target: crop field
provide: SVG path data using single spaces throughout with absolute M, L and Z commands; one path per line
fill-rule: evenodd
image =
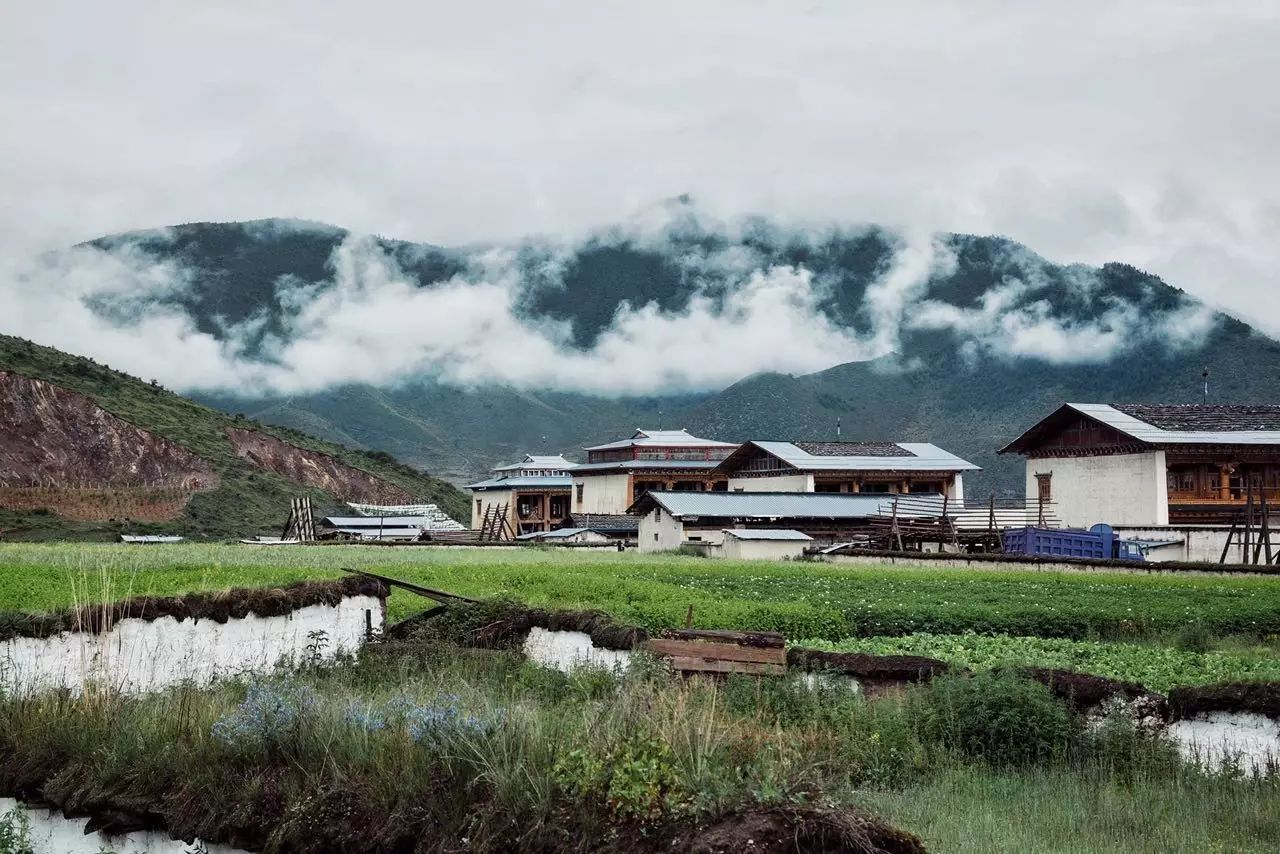
M 0 545 L 0 611 L 36 611 L 133 595 L 166 595 L 193 590 L 281 584 L 301 579 L 336 577 L 342 567 L 366 569 L 470 596 L 511 598 L 531 605 L 607 611 L 619 620 L 653 629 L 680 625 L 692 604 L 696 626 L 781 631 L 790 637 L 842 641 L 848 638 L 973 632 L 1047 638 L 1124 639 L 1174 633 L 1191 624 L 1213 634 L 1280 635 L 1280 579 L 1262 577 L 1143 575 L 1128 573 L 1069 573 L 941 568 L 840 567 L 820 564 L 713 561 L 701 558 L 578 550 L 492 549 L 470 550 L 365 547 L 259 547 L 232 545 L 127 546 L 103 544 L 20 545 Z M 389 616 L 394 622 L 426 607 L 425 600 L 398 591 L 391 599 Z
M 799 645 L 829 650 L 930 656 L 973 669 L 993 668 L 1002 665 L 1030 665 L 1079 671 L 1142 684 L 1153 691 L 1166 692 L 1176 686 L 1259 680 L 1280 681 L 1280 654 L 1274 646 L 1259 642 L 1247 647 L 1237 643 L 1226 649 L 1185 649 L 1150 643 L 1091 641 L 967 633 L 955 635 L 921 633 L 896 637 L 852 638 L 833 643 L 819 639 L 795 641 Z

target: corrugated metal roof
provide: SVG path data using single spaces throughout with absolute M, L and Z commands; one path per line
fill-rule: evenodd
M 493 478 L 470 485 L 466 488 L 477 491 L 492 490 L 544 488 L 562 488 L 568 490 L 572 485 L 571 476 L 567 475 L 533 476 L 518 476 Z
M 570 468 L 575 464 L 561 455 L 532 455 L 526 454 L 523 460 L 516 463 L 496 467 L 491 470 L 495 472 L 510 471 L 516 471 L 524 469 L 553 469 L 560 470 Z
M 332 516 L 324 517 L 321 521 L 326 527 L 359 529 L 363 530 L 400 527 L 407 528 L 411 527 L 420 529 L 426 527 L 428 521 L 427 517 L 415 516 L 398 516 L 372 517 L 358 516 L 352 517 Z
M 739 540 L 790 541 L 811 541 L 811 537 L 799 531 L 788 529 L 724 529 L 725 534 Z
M 570 473 L 610 470 L 652 469 L 682 469 L 711 470 L 720 464 L 720 460 L 628 460 L 624 461 L 580 464 L 570 469 Z
M 1234 429 L 1200 430 L 1174 430 L 1164 429 L 1125 412 L 1110 404 L 1091 404 L 1067 403 L 1069 407 L 1138 440 L 1152 444 L 1280 444 L 1280 430 L 1238 430 Z M 1135 407 L 1134 411 L 1142 411 Z
M 139 544 L 169 544 L 183 542 L 185 537 L 177 535 L 138 535 L 120 534 L 119 538 L 122 543 Z
M 772 441 L 753 441 L 752 444 L 781 459 L 791 466 L 800 470 L 897 471 L 979 471 L 979 467 L 930 443 L 896 443 L 905 453 L 901 456 L 889 456 L 882 452 L 859 455 L 844 455 L 812 454 L 792 442 Z
M 739 492 L 647 492 L 634 504 L 633 508 L 647 507 L 649 502 L 655 503 L 676 517 L 702 516 L 716 518 L 754 518 L 773 519 L 796 518 L 839 519 L 867 518 L 891 512 L 894 496 L 886 494 Z M 912 515 L 929 515 L 924 510 Z M 941 500 L 938 504 L 940 516 Z M 912 498 L 927 497 L 918 495 Z
M 639 520 L 636 516 L 625 514 L 574 513 L 568 518 L 572 525 L 576 527 L 599 532 L 611 532 L 616 533 L 637 532 Z
M 737 443 L 729 443 L 693 436 L 685 430 L 656 430 L 639 429 L 628 439 L 585 448 L 588 451 L 619 449 L 637 446 L 707 447 L 737 447 Z

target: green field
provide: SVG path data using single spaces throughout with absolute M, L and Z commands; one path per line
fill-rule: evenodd
M 1214 634 L 1280 635 L 1280 578 L 1154 575 L 933 568 L 844 567 L 812 563 L 737 562 L 586 550 L 389 548 L 369 546 L 269 547 L 226 545 L 123 546 L 122 545 L 0 545 L 0 611 L 40 611 L 80 602 L 207 589 L 279 584 L 306 578 L 335 577 L 342 567 L 366 569 L 476 597 L 508 597 L 536 606 L 604 609 L 621 621 L 655 629 L 682 624 L 689 604 L 699 627 L 778 630 L 792 637 L 839 641 L 847 638 L 972 632 L 1053 638 L 1132 638 L 1173 633 L 1192 623 Z M 426 607 L 423 599 L 397 592 L 390 603 L 390 619 L 398 620 Z
M 1165 692 L 1178 685 L 1195 685 L 1235 681 L 1280 680 L 1280 655 L 1274 643 L 1230 643 L 1226 649 L 1185 650 L 1153 643 L 1073 640 L 1069 639 L 967 634 L 947 635 L 920 633 L 898 637 L 852 638 L 834 643 L 820 639 L 795 641 L 799 645 L 838 651 L 854 651 L 881 654 L 909 654 L 933 657 L 973 669 L 1025 664 L 1071 670 L 1139 683 L 1154 691 Z

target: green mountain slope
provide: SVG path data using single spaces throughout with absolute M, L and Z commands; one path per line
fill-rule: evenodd
M 0 508 L 0 527 L 8 538 L 36 538 L 50 533 L 105 537 L 126 528 L 133 532 L 176 532 L 195 536 L 226 537 L 278 532 L 287 515 L 289 498 L 309 493 L 319 510 L 339 507 L 344 496 L 296 482 L 236 452 L 228 431 L 253 431 L 271 437 L 272 447 L 283 449 L 284 462 L 312 464 L 318 459 L 358 479 L 367 479 L 393 492 L 436 504 L 461 521 L 469 518 L 467 499 L 456 487 L 400 462 L 383 452 L 353 450 L 285 427 L 266 425 L 219 411 L 94 362 L 13 337 L 0 335 L 0 371 L 44 382 L 83 395 L 112 416 L 189 451 L 208 464 L 217 475 L 218 487 L 194 493 L 177 519 L 143 522 L 122 519 L 70 522 L 39 510 L 20 512 Z M 40 483 L 40 487 L 76 486 L 75 453 L 101 453 L 93 444 L 94 437 L 84 437 L 80 447 L 62 448 L 70 459 L 65 484 Z M 0 461 L 0 480 L 21 476 Z M 23 401 L 10 399 L 3 402 L 11 411 Z M 54 421 L 59 413 L 42 411 L 40 416 Z

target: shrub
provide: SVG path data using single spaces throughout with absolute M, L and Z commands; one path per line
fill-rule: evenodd
M 927 744 L 933 742 L 947 749 L 997 765 L 1032 765 L 1066 753 L 1076 727 L 1070 712 L 1042 685 L 1009 672 L 989 672 L 976 674 L 939 677 L 926 687 L 915 690 L 911 696 L 911 711 L 922 741 Z
M 563 789 L 586 802 L 605 802 L 611 816 L 616 819 L 652 822 L 684 811 L 690 802 L 689 794 L 681 787 L 671 748 L 666 742 L 650 737 L 636 737 L 613 746 L 602 756 L 585 749 L 574 749 L 557 760 L 553 769 L 554 779 Z
M 1192 622 L 1181 628 L 1177 633 L 1174 639 L 1174 646 L 1178 649 L 1186 652 L 1205 653 L 1211 649 L 1212 635 L 1203 624 L 1198 622 Z
M 30 824 L 26 813 L 21 806 L 16 806 L 8 812 L 0 816 L 0 854 L 33 854 L 33 850 L 30 840 Z

